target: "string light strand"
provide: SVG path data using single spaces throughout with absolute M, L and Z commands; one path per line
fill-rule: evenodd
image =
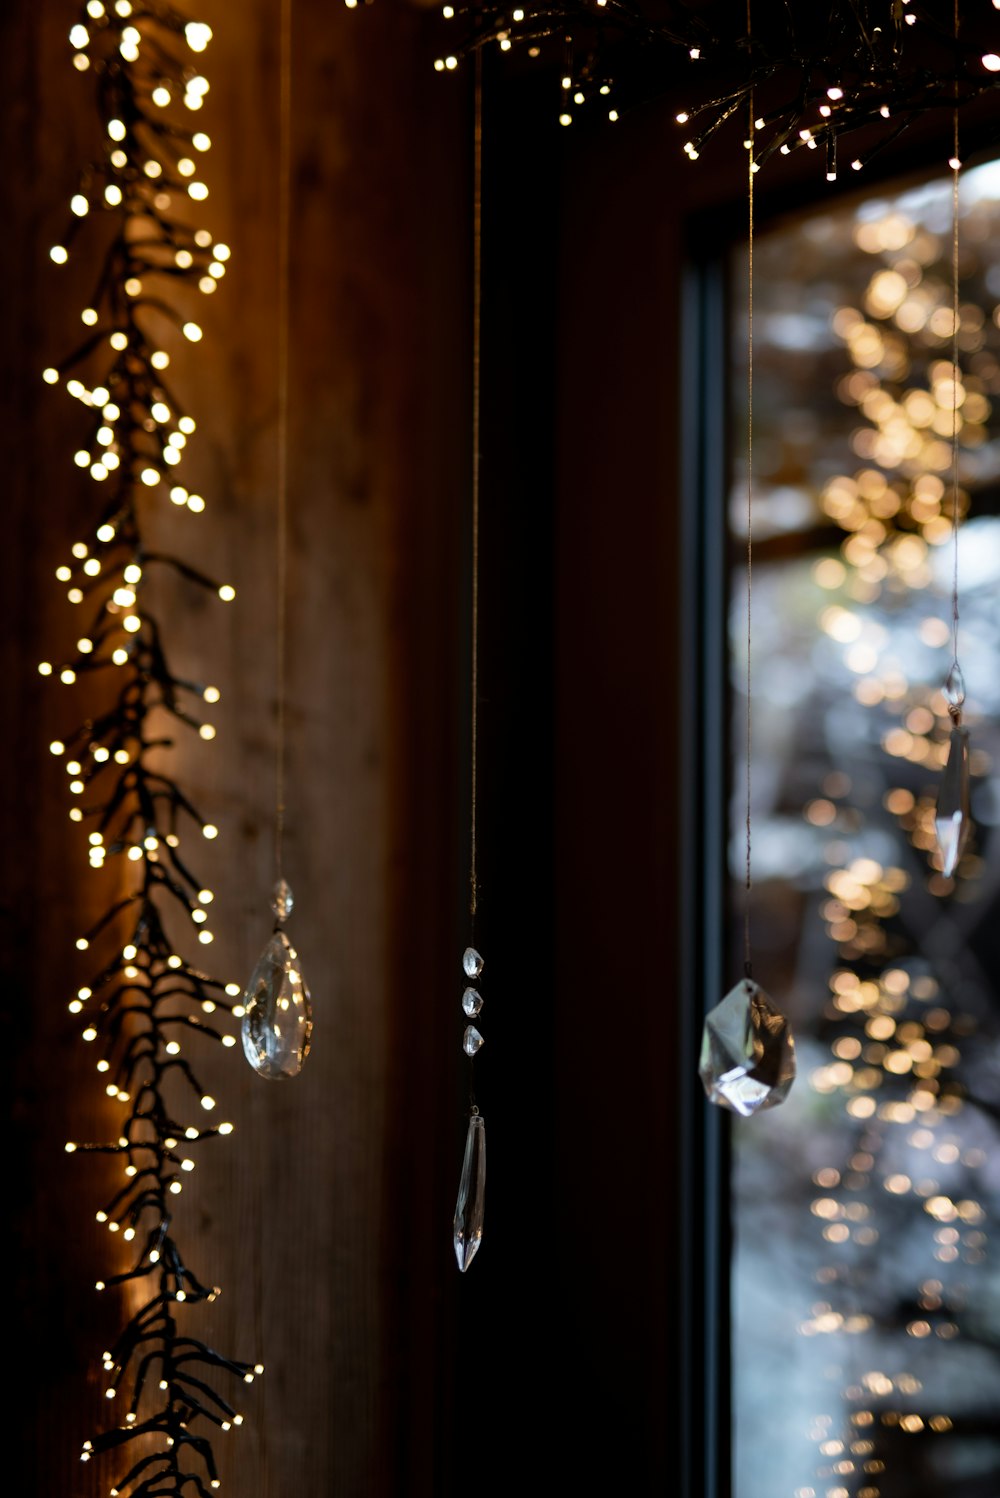
M 89 827 L 89 862 L 96 872 L 120 858 L 134 871 L 130 893 L 118 896 L 75 945 L 98 964 L 70 1002 L 109 1098 L 125 1108 L 114 1143 L 66 1143 L 67 1152 L 116 1156 L 126 1179 L 95 1215 L 126 1249 L 125 1266 L 96 1283 L 100 1292 L 127 1285 L 131 1315 L 103 1359 L 107 1397 L 124 1416 L 82 1446 L 84 1463 L 115 1449 L 132 1461 L 137 1438 L 144 1453 L 113 1488 L 141 1498 L 219 1487 L 207 1426 L 228 1430 L 241 1424 L 244 1416 L 207 1381 L 221 1370 L 251 1384 L 263 1366 L 234 1360 L 180 1331 L 179 1308 L 216 1299 L 218 1287 L 203 1284 L 186 1264 L 172 1230 L 174 1205 L 192 1171 L 200 1142 L 233 1133 L 231 1123 L 210 1123 L 217 1105 L 186 1057 L 189 1038 L 236 1044 L 218 1016 L 239 1015 L 239 986 L 210 977 L 174 949 L 165 920 L 185 919 L 203 951 L 214 939 L 208 924 L 213 892 L 197 879 L 183 845 L 192 830 L 213 841 L 219 830 L 200 813 L 163 763 L 171 721 L 212 740 L 216 732 L 200 706 L 219 702 L 218 688 L 178 677 L 169 664 L 163 629 L 150 608 L 145 582 L 157 568 L 169 567 L 181 581 L 230 602 L 235 594 L 180 558 L 148 547 L 145 511 L 164 497 L 196 517 L 206 506 L 201 496 L 173 480 L 196 426 L 168 385 L 170 326 L 197 344 L 202 328 L 173 304 L 169 288 L 185 283 L 210 296 L 224 276 L 230 251 L 206 230 L 192 228 L 180 204 L 209 196 L 197 166 L 211 139 L 180 111 L 199 112 L 210 85 L 187 54 L 204 52 L 212 30 L 174 10 L 107 10 L 91 1 L 69 33 L 78 72 L 94 71 L 105 138 L 101 156 L 84 170 L 65 236 L 49 253 L 56 266 L 71 259 L 81 227 L 99 215 L 112 222 L 93 304 L 81 313 L 89 336 L 62 363 L 43 372 L 89 412 L 88 431 L 75 459 L 104 493 L 93 532 L 56 571 L 71 604 L 88 610 L 75 650 L 61 663 L 41 662 L 39 673 L 71 686 L 118 680 L 118 692 L 102 692 L 78 728 L 49 746 L 70 775 L 71 821 Z M 199 1122 L 182 1122 L 185 1105 L 196 1109 Z

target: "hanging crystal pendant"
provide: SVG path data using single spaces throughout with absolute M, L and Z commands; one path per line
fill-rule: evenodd
M 473 1018 L 478 1015 L 482 1008 L 484 1002 L 482 996 L 473 987 L 466 987 L 462 1000 L 462 1007 L 464 1012 L 468 1017 Z
M 699 1069 L 708 1100 L 746 1117 L 779 1104 L 788 1096 L 796 1071 L 793 1036 L 787 1018 L 777 1010 L 764 991 L 753 980 L 744 978 L 705 1018 Z
M 475 979 L 481 974 L 484 964 L 482 956 L 473 947 L 467 947 L 463 956 L 463 968 L 466 975 L 470 978 Z
M 453 1229 L 453 1242 L 459 1269 L 465 1273 L 482 1244 L 486 1167 L 485 1120 L 477 1113 L 470 1115 L 462 1170 L 455 1210 Z
M 952 728 L 948 758 L 941 781 L 937 804 L 935 821 L 936 833 L 941 855 L 942 871 L 949 878 L 954 874 L 965 847 L 971 827 L 970 808 L 968 730 L 959 725 Z
M 463 1049 L 469 1057 L 475 1056 L 484 1043 L 484 1038 L 475 1026 L 466 1026 L 463 1039 Z
M 267 943 L 253 971 L 243 1000 L 244 1012 L 241 1029 L 244 1051 L 249 1063 L 259 1075 L 272 1081 L 298 1076 L 310 1048 L 313 1023 L 310 994 L 296 953 L 282 927 L 293 906 L 292 891 L 283 879 L 275 887 L 271 903 L 276 919 L 276 929 Z

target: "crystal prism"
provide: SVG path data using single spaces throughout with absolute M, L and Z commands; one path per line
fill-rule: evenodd
M 953 709 L 961 709 L 966 699 L 966 690 L 963 672 L 957 660 L 954 660 L 950 669 L 944 687 L 944 694 L 949 707 Z
M 484 1002 L 482 996 L 473 987 L 466 987 L 462 999 L 462 1007 L 465 1014 L 470 1017 L 474 1017 L 479 1014 Z
M 941 855 L 942 871 L 948 878 L 953 875 L 961 857 L 970 832 L 969 769 L 968 730 L 959 726 L 952 728 L 948 758 L 943 774 L 938 797 L 935 820 L 936 833 Z
M 284 923 L 292 912 L 294 905 L 294 897 L 291 888 L 284 879 L 280 879 L 275 885 L 272 893 L 271 908 L 279 923 Z
M 746 1117 L 781 1103 L 789 1093 L 796 1072 L 793 1036 L 787 1018 L 777 1010 L 764 991 L 750 979 L 742 979 L 705 1018 L 699 1072 L 709 1100 Z
M 483 958 L 473 947 L 467 947 L 463 956 L 463 968 L 466 975 L 471 978 L 477 978 L 482 971 L 484 964 Z
M 486 1160 L 484 1119 L 477 1113 L 470 1116 L 461 1176 L 455 1210 L 453 1229 L 453 1242 L 459 1269 L 465 1273 L 481 1245 L 483 1231 Z
M 477 1053 L 484 1043 L 484 1039 L 480 1033 L 475 1027 L 470 1025 L 466 1027 L 463 1039 L 463 1048 L 466 1054 L 471 1057 Z
M 298 1076 L 310 1047 L 312 1028 L 312 1009 L 310 995 L 296 954 L 283 931 L 277 931 L 270 938 L 254 969 L 243 1000 L 245 1011 L 241 1026 L 244 1051 L 250 1065 L 264 1078 L 278 1080 Z

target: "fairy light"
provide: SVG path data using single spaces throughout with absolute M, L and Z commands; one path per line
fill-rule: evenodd
M 698 131 L 686 155 L 695 162 L 710 138 L 726 123 L 741 117 L 756 81 L 747 63 L 752 51 L 724 6 L 691 6 L 683 0 L 662 0 L 654 9 L 614 7 L 614 28 L 608 28 L 605 17 L 572 0 L 531 0 L 509 12 L 500 0 L 454 0 L 440 9 L 449 47 L 432 61 L 438 74 L 453 72 L 491 44 L 506 54 L 519 47 L 534 59 L 547 49 L 554 64 L 560 56 L 586 57 L 586 76 L 574 80 L 561 73 L 554 82 L 563 95 L 555 118 L 565 128 L 578 119 L 565 106 L 574 84 L 584 97 L 576 106 L 585 111 L 592 107 L 583 84 L 615 68 L 616 108 L 604 114 L 610 124 L 620 117 L 622 105 L 647 101 L 651 93 L 648 57 L 654 47 L 664 56 L 662 93 L 673 90 L 677 70 L 668 64 L 671 56 L 680 56 L 690 73 L 693 98 L 679 123 L 697 119 Z M 833 154 L 837 138 L 874 126 L 877 139 L 857 170 L 913 122 L 953 102 L 952 73 L 928 74 L 925 46 L 928 27 L 904 1 L 891 47 L 884 44 L 888 23 L 879 19 L 877 6 L 831 6 L 804 25 L 798 6 L 784 6 L 770 21 L 765 73 L 776 97 L 788 100 L 757 127 L 766 133 L 756 146 L 757 166 L 801 148 Z M 1000 87 L 1000 54 L 976 49 L 972 37 L 947 47 L 961 81 L 963 103 Z M 863 87 L 848 86 L 862 55 L 865 59 Z M 721 77 L 738 80 L 721 94 L 710 93 Z M 894 117 L 901 123 L 883 132 L 884 122 Z M 608 0 L 595 0 L 597 12 L 605 12 Z M 827 164 L 826 180 L 836 181 L 836 172 Z M 809 139 L 798 135 L 803 126 L 812 127 Z M 358 0 L 345 0 L 348 9 L 358 9 Z
M 198 1016 L 195 1031 L 228 1045 L 232 1038 L 208 1016 L 232 1014 L 236 1005 L 222 983 L 170 949 L 164 930 L 165 906 L 178 905 L 194 917 L 202 947 L 213 939 L 203 926 L 212 896 L 177 853 L 185 829 L 216 835 L 160 763 L 148 763 L 146 718 L 155 709 L 210 741 L 216 730 L 192 714 L 192 706 L 220 697 L 170 674 L 143 590 L 152 565 L 172 569 L 222 600 L 236 595 L 179 558 L 159 552 L 149 557 L 142 540 L 145 507 L 166 504 L 163 474 L 182 462 L 196 425 L 159 383 L 170 355 L 152 346 L 141 319 L 151 297 L 189 343 L 200 342 L 203 329 L 171 307 L 173 286 L 221 280 L 231 250 L 173 210 L 157 179 L 190 181 L 187 197 L 198 203 L 209 195 L 191 157 L 209 148 L 209 136 L 189 128 L 176 110 L 162 120 L 175 101 L 201 109 L 210 83 L 189 64 L 211 41 L 211 28 L 166 7 L 134 11 L 130 0 L 90 0 L 70 34 L 76 67 L 99 74 L 105 148 L 69 201 L 69 228 L 48 253 L 61 266 L 92 219 L 103 215 L 98 298 L 80 314 L 89 341 L 60 365 L 43 369 L 44 383 L 65 388 L 90 417 L 73 462 L 99 486 L 95 524 L 55 572 L 70 601 L 93 609 L 67 658 L 39 663 L 39 675 L 82 687 L 92 669 L 113 664 L 129 673 L 115 708 L 93 711 L 78 728 L 48 746 L 67 771 L 71 820 L 87 825 L 88 862 L 97 875 L 110 859 L 124 858 L 132 894 L 75 941 L 80 954 L 94 948 L 95 970 L 67 1005 L 93 1055 L 105 1097 L 125 1111 L 116 1145 L 65 1145 L 68 1154 L 92 1150 L 118 1155 L 125 1184 L 96 1218 L 122 1245 L 151 1244 L 95 1288 L 130 1283 L 130 1318 L 103 1360 L 108 1403 L 125 1394 L 151 1343 L 165 1366 L 173 1366 L 181 1332 L 163 1305 L 214 1300 L 219 1289 L 203 1285 L 185 1265 L 170 1227 L 174 1199 L 197 1162 L 172 1154 L 177 1144 L 165 1123 L 187 1089 L 189 1106 L 210 1112 L 216 1105 L 180 1052 L 176 1026 Z M 166 1388 L 159 1419 L 169 1433 L 166 1451 L 126 1485 L 132 1495 L 180 1494 L 195 1480 L 188 1470 L 191 1454 L 205 1463 L 207 1481 L 215 1475 L 204 1434 L 189 1440 L 186 1428 L 214 1422 L 217 1396 L 204 1381 L 215 1371 L 245 1379 L 255 1365 L 216 1356 L 205 1342 L 183 1337 L 184 1356 L 202 1380 L 185 1391 L 183 1424 Z M 121 1422 L 84 1444 L 83 1461 L 123 1446 L 147 1429 L 131 1409 Z M 140 1013 L 151 1044 L 129 1045 L 124 1016 Z M 192 1144 L 227 1130 L 212 1127 L 185 1131 Z M 119 1449 L 124 1472 L 135 1464 Z

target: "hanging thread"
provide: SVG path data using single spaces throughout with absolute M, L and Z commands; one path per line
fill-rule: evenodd
M 754 185 L 755 165 L 754 154 L 755 132 L 754 93 L 751 88 L 749 100 L 748 163 L 748 219 L 747 420 L 746 575 L 746 750 L 745 773 L 745 881 L 744 916 L 744 968 L 747 979 L 752 978 L 750 906 L 752 884 L 751 867 L 752 712 L 751 648 L 752 642 L 752 544 L 753 460 L 753 387 Z M 751 6 L 747 2 L 747 34 L 749 39 L 751 31 Z
M 477 849 L 478 771 L 478 648 L 479 626 L 479 531 L 480 509 L 480 406 L 482 250 L 482 51 L 477 49 L 475 57 L 474 111 L 473 222 L 472 391 L 471 556 L 470 764 L 470 921 L 474 930 L 478 899 Z
M 959 346 L 960 312 L 959 284 L 960 266 L 959 190 L 961 166 L 959 142 L 958 78 L 956 56 L 955 101 L 953 106 L 952 177 L 952 377 L 953 410 L 951 448 L 952 528 L 953 565 L 952 570 L 952 665 L 948 680 L 954 685 L 954 701 L 948 700 L 949 713 L 955 725 L 960 722 L 964 693 L 958 655 L 959 613 L 959 537 L 960 515 L 959 480 Z M 955 0 L 953 21 L 956 55 L 959 30 L 959 5 Z
M 290 269 L 291 145 L 291 60 L 292 0 L 280 0 L 279 121 L 278 327 L 277 346 L 278 369 L 276 539 L 276 696 L 275 827 L 275 864 L 278 881 L 282 880 L 285 812 L 286 700 L 288 456 Z

